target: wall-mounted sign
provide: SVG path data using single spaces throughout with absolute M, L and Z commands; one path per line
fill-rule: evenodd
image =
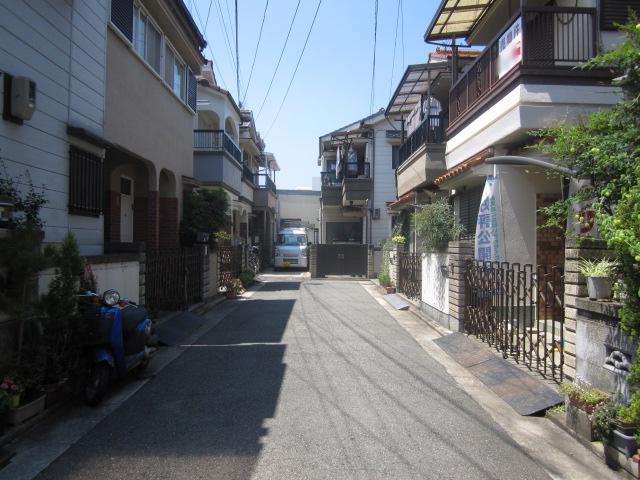
M 522 20 L 519 16 L 505 33 L 499 38 L 498 45 L 498 60 L 497 64 L 498 70 L 498 77 L 501 78 L 522 60 Z
M 501 262 L 505 260 L 502 225 L 502 214 L 500 204 L 500 192 L 498 177 L 488 176 L 485 184 L 479 209 L 476 228 L 475 243 L 475 259 L 483 261 L 488 261 Z

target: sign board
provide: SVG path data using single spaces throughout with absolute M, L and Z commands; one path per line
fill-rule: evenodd
M 507 73 L 516 65 L 520 63 L 522 59 L 522 20 L 519 16 L 503 35 L 498 39 L 498 60 L 497 64 L 498 70 L 498 78 L 502 78 Z
M 500 204 L 500 195 L 499 178 L 492 176 L 488 176 L 485 184 L 479 209 L 476 227 L 475 244 L 475 257 L 477 260 L 499 262 L 505 261 L 502 216 Z

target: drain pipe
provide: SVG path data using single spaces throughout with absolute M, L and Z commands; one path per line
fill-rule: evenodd
M 560 166 L 552 162 L 530 157 L 505 155 L 506 156 L 496 156 L 485 159 L 485 163 L 492 165 L 526 165 L 539 167 L 558 172 L 570 177 L 575 177 L 577 173 L 575 171 L 565 167 Z
M 368 244 L 373 247 L 372 240 L 372 214 L 375 207 L 375 157 L 375 152 L 376 154 L 375 145 L 376 133 L 374 128 L 371 128 L 372 136 L 372 146 L 371 151 L 372 153 L 370 163 L 370 175 L 372 180 L 371 187 L 371 206 L 368 210 L 369 221 L 367 222 L 368 228 Z

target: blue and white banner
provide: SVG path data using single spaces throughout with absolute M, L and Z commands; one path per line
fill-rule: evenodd
M 477 220 L 475 239 L 475 256 L 476 260 L 501 262 L 505 260 L 504 247 L 504 243 L 500 195 L 499 178 L 492 176 L 488 176 L 484 187 Z

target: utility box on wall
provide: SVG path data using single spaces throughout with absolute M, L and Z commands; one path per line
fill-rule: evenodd
M 4 73 L 4 84 L 3 119 L 19 124 L 23 124 L 23 121 L 31 119 L 36 108 L 37 87 L 36 82 L 25 76 L 13 76 Z

